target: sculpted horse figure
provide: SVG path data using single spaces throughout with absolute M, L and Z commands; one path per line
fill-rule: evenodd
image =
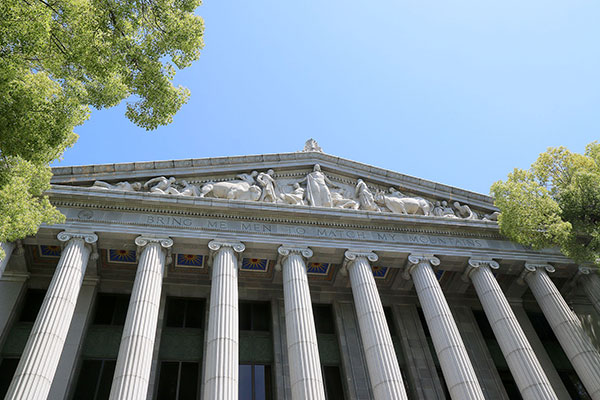
M 208 183 L 202 186 L 199 197 L 204 197 L 208 195 L 216 198 L 229 199 L 253 201 L 258 201 L 261 196 L 262 191 L 261 188 L 256 185 L 252 185 L 245 181 L 238 180 L 226 182 Z
M 407 214 L 413 214 L 430 215 L 433 205 L 430 201 L 424 199 L 419 197 L 408 197 L 403 195 L 396 191 L 391 194 L 387 194 L 380 190 L 375 196 L 375 202 L 379 205 L 385 206 L 394 213 Z

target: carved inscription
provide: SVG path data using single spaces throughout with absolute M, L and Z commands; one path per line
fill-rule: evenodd
M 175 229 L 191 229 L 212 232 L 236 232 L 252 234 L 292 236 L 298 236 L 310 238 L 319 238 L 331 240 L 343 240 L 425 245 L 464 248 L 503 248 L 507 245 L 514 245 L 510 242 L 442 236 L 388 232 L 373 230 L 341 229 L 335 229 L 323 227 L 241 221 L 155 214 L 143 214 L 108 211 L 95 211 L 91 214 L 82 215 L 82 209 L 60 209 L 71 220 L 78 220 L 93 224 L 153 226 Z
M 150 225 L 156 225 L 168 227 L 195 227 L 219 231 L 242 232 L 268 234 L 279 234 L 299 236 L 305 236 L 331 239 L 362 240 L 376 241 L 394 243 L 404 243 L 458 247 L 483 248 L 484 244 L 482 240 L 425 235 L 396 233 L 343 229 L 336 229 L 317 227 L 307 227 L 292 225 L 269 224 L 263 223 L 191 218 L 181 218 L 169 216 L 163 216 L 147 215 L 145 222 Z
M 187 218 L 168 216 L 158 216 L 148 215 L 146 219 L 146 223 L 153 225 L 170 226 L 179 226 L 190 227 L 193 225 L 193 221 L 191 218 Z

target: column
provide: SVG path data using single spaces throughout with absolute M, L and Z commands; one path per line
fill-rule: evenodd
M 378 257 L 374 252 L 349 250 L 345 252 L 345 266 L 349 273 L 359 326 L 373 394 L 375 400 L 402 399 L 407 399 L 407 397 L 393 344 L 369 261 L 377 261 Z
M 600 277 L 598 274 L 598 268 L 595 268 L 582 266 L 578 268 L 581 275 L 579 280 L 587 296 L 591 302 L 598 314 L 600 314 Z
M 535 354 L 491 270 L 500 268 L 496 261 L 470 259 L 464 276 L 471 279 L 489 322 L 516 383 L 524 400 L 551 400 L 558 399 Z
M 116 364 L 110 395 L 111 400 L 145 399 L 147 395 L 160 304 L 162 283 L 166 258 L 165 250 L 173 246 L 173 240 L 169 238 L 161 238 L 140 236 L 135 239 L 135 244 L 142 249 L 135 278 Z
M 238 400 L 239 339 L 238 288 L 238 259 L 236 254 L 245 251 L 245 245 L 239 242 L 233 242 L 214 240 L 209 243 L 209 249 L 214 252 L 213 257 L 211 291 L 205 363 L 204 399 Z
M 0 259 L 0 278 L 1 278 L 5 270 L 8 263 L 13 250 L 15 246 L 16 245 L 12 242 L 7 242 L 9 243 L 0 243 L 0 247 L 4 250 L 5 255 L 4 258 Z
M 89 244 L 97 242 L 97 235 L 91 233 L 80 233 L 62 232 L 57 235 L 58 240 L 67 243 L 62 253 L 51 282 L 37 317 L 6 396 L 6 400 L 36 399 L 43 400 L 47 398 L 65 342 L 91 251 Z
M 48 399 L 66 399 L 70 388 L 76 384 L 74 377 L 77 362 L 79 359 L 82 347 L 84 342 L 86 330 L 88 326 L 94 301 L 96 294 L 97 277 L 90 278 L 88 269 L 88 275 L 84 281 L 78 298 L 73 317 L 59 362 L 58 367 L 49 394 Z
M 410 255 L 408 259 L 409 264 L 405 272 L 405 277 L 412 277 L 414 284 L 431 336 L 433 343 L 449 391 L 453 400 L 470 400 L 475 399 L 484 400 L 483 394 L 465 347 L 441 288 L 433 270 L 432 265 L 436 266 L 440 264 L 439 259 L 431 255 Z
M 303 257 L 310 258 L 313 254 L 312 249 L 282 246 L 277 249 L 282 258 L 286 332 L 290 374 L 292 399 L 296 400 L 313 399 L 325 399 L 325 395 L 323 382 L 312 305 L 307 276 L 306 265 Z
M 524 279 L 530 288 L 559 342 L 592 399 L 600 400 L 600 355 L 584 331 L 579 320 L 569 307 L 547 274 L 554 271 L 554 267 L 548 264 L 541 264 L 525 263 Z

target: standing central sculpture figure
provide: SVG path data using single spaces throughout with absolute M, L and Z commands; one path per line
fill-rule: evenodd
M 309 173 L 300 183 L 306 182 L 306 190 L 305 194 L 309 205 L 323 207 L 331 207 L 333 206 L 331 193 L 327 185 L 337 188 L 339 187 L 331 182 L 324 173 L 321 172 L 320 164 L 316 164 L 314 167 L 313 172 Z

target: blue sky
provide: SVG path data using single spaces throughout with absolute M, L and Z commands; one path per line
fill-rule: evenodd
M 587 143 L 599 139 L 600 81 L 600 2 L 571 0 L 485 1 L 404 1 L 306 0 L 294 2 L 275 0 L 238 1 L 207 0 L 196 12 L 205 19 L 205 47 L 200 58 L 193 66 L 178 73 L 176 81 L 192 90 L 190 101 L 178 112 L 172 124 L 149 133 L 133 125 L 124 116 L 124 105 L 107 110 L 94 111 L 89 121 L 75 130 L 81 138 L 58 165 L 71 165 L 287 152 L 300 150 L 307 138 L 314 137 L 327 153 L 485 194 L 493 182 L 504 177 L 515 167 L 527 168 L 546 147 L 562 145 L 581 153 Z

